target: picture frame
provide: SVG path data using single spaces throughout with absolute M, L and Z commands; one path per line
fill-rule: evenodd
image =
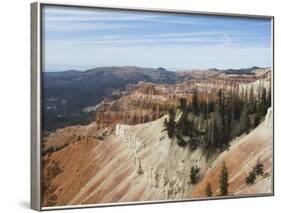
M 253 15 L 245 14 L 231 14 L 225 13 L 207 12 L 191 11 L 185 10 L 146 8 L 110 6 L 92 5 L 70 4 L 50 3 L 46 3 L 36 2 L 31 4 L 31 208 L 38 211 L 45 210 L 61 209 L 82 208 L 94 207 L 113 206 L 128 205 L 161 203 L 176 202 L 196 201 L 201 200 L 213 200 L 220 199 L 252 197 L 269 196 L 274 196 L 274 17 L 272 16 Z M 197 192 L 201 195 L 200 196 L 194 197 L 186 197 L 184 196 L 179 198 L 178 199 L 176 195 L 170 199 L 151 199 L 151 200 L 142 198 L 131 201 L 115 201 L 112 197 L 108 198 L 108 200 L 113 200 L 109 202 L 103 202 L 91 203 L 87 202 L 84 204 L 81 200 L 81 204 L 60 205 L 62 204 L 54 202 L 55 204 L 51 206 L 45 206 L 44 203 L 44 192 L 43 188 L 42 183 L 47 171 L 44 171 L 42 167 L 43 165 L 43 155 L 45 155 L 45 149 L 43 146 L 46 131 L 48 136 L 60 129 L 71 126 L 80 125 L 84 126 L 84 123 L 80 122 L 73 124 L 71 122 L 62 124 L 60 123 L 56 124 L 59 125 L 53 129 L 51 125 L 54 125 L 55 122 L 45 123 L 46 117 L 44 105 L 46 105 L 46 101 L 43 97 L 48 96 L 44 92 L 47 88 L 42 86 L 46 83 L 44 76 L 44 72 L 46 64 L 47 59 L 46 58 L 47 53 L 45 52 L 47 48 L 46 37 L 54 35 L 46 35 L 46 29 L 44 28 L 47 23 L 42 21 L 47 15 L 43 11 L 44 9 L 49 7 L 68 10 L 69 9 L 73 10 L 77 10 L 82 9 L 82 14 L 84 10 L 91 11 L 99 10 L 107 12 L 112 12 L 111 11 L 123 13 L 129 12 L 133 14 L 136 13 L 146 13 L 149 17 L 149 13 L 153 14 L 166 16 L 167 15 L 175 16 L 179 15 L 184 17 L 185 16 L 194 16 L 195 18 L 199 18 L 203 16 L 207 17 L 220 18 L 233 18 L 235 21 L 235 18 L 241 19 L 262 20 L 266 20 L 270 26 L 270 41 L 266 40 L 266 45 L 267 43 L 269 49 L 267 53 L 271 55 L 268 57 L 270 62 L 270 66 L 267 70 L 255 71 L 259 68 L 257 68 L 250 70 L 245 70 L 246 75 L 254 75 L 257 81 L 263 79 L 263 77 L 258 76 L 257 72 L 265 72 L 261 74 L 265 76 L 264 78 L 270 78 L 270 82 L 268 84 L 270 89 L 271 98 L 270 102 L 271 114 L 271 119 L 269 124 L 271 129 L 267 131 L 273 130 L 269 134 L 270 139 L 270 143 L 266 149 L 271 154 L 265 155 L 266 157 L 260 157 L 264 160 L 267 156 L 268 157 L 267 161 L 268 165 L 266 163 L 262 163 L 262 167 L 269 168 L 267 174 L 262 176 L 264 179 L 261 178 L 261 175 L 257 177 L 259 181 L 267 181 L 264 187 L 267 186 L 266 192 L 262 192 L 251 194 L 252 193 L 232 194 L 228 194 L 220 196 L 214 196 L 210 197 L 206 196 L 201 196 L 204 191 L 204 189 L 200 189 L 200 185 Z M 247 167 L 248 170 L 243 171 L 243 178 L 249 177 L 250 183 L 252 179 L 256 180 L 256 169 L 252 166 L 256 163 L 252 162 L 250 167 Z M 103 134 L 108 135 L 115 134 L 121 137 L 120 135 L 125 135 L 122 128 L 126 129 L 126 127 L 118 126 L 118 123 L 114 125 L 112 132 Z M 165 108 L 166 112 L 155 118 L 150 118 L 146 121 L 139 121 L 132 123 L 132 125 L 141 124 L 154 121 L 161 118 L 163 116 L 168 116 L 168 110 Z M 206 78 L 201 76 L 195 77 L 198 74 L 195 72 L 194 76 L 191 77 L 187 74 L 184 81 L 196 80 L 200 81 L 203 77 L 206 81 Z M 212 162 L 213 163 L 219 156 L 222 153 L 226 154 L 228 150 L 234 145 L 227 144 L 230 148 L 222 147 L 215 149 L 222 149 L 223 151 L 218 151 L 219 153 Z M 122 90 L 118 91 L 117 97 L 119 98 L 123 96 L 123 94 L 127 95 L 131 88 L 124 87 Z M 210 171 L 206 168 L 203 174 L 203 165 L 198 172 L 202 172 L 202 177 L 200 177 L 200 182 L 198 179 L 198 185 L 202 181 L 206 182 L 203 177 Z M 226 73 L 225 69 L 222 73 L 226 75 L 238 75 L 234 68 L 231 72 L 232 67 L 229 67 L 229 73 Z M 266 113 L 261 116 L 257 125 L 261 124 L 266 118 L 267 114 Z M 242 137 L 241 140 L 245 140 L 243 137 L 244 132 L 240 135 L 236 135 L 228 141 L 236 140 L 236 138 Z M 171 84 L 164 81 L 160 83 L 155 80 L 148 81 L 149 83 L 162 84 Z M 246 100 L 248 97 L 248 91 L 250 97 L 250 86 L 249 88 L 249 92 L 246 85 L 244 93 L 246 93 Z M 164 128 L 158 131 L 162 134 L 169 134 L 168 130 L 163 130 Z M 255 112 L 250 119 L 250 123 L 254 123 Z M 251 153 L 254 157 L 253 159 L 260 161 L 260 158 L 259 156 L 255 156 Z M 139 166 L 142 164 L 136 159 L 134 164 Z M 53 153 L 53 151 L 47 152 L 46 156 L 51 156 Z M 165 68 L 160 67 L 157 71 L 166 71 Z M 244 75 L 242 80 L 239 78 L 240 81 L 244 81 L 247 82 L 247 76 L 244 78 Z M 255 187 L 249 183 L 249 189 L 241 188 L 241 190 L 250 190 L 250 186 Z M 134 82 L 126 82 L 126 86 L 130 84 L 137 84 Z M 181 83 L 178 79 L 172 83 L 176 84 Z M 196 177 L 196 171 L 197 165 L 193 168 L 195 173 L 194 177 Z M 249 132 L 254 131 L 256 127 L 251 127 Z M 43 128 L 49 128 L 52 130 L 45 131 L 43 132 Z M 220 72 L 220 69 L 215 69 L 210 71 Z M 96 138 L 92 140 L 98 140 L 102 141 L 104 140 L 96 137 Z M 238 92 L 238 97 L 242 96 L 240 90 Z M 76 194 L 80 192 L 81 188 L 80 188 L 74 193 Z M 184 174 L 187 176 L 191 176 L 191 167 L 190 170 L 190 174 Z M 71 165 L 66 165 L 62 170 L 67 168 Z M 118 23 L 112 23 L 117 25 L 116 29 L 117 28 L 122 27 L 116 24 Z M 71 34 L 72 30 L 71 29 L 66 32 Z M 71 22 L 71 17 L 65 17 L 65 20 L 69 18 Z M 253 80 L 249 80 L 249 84 L 254 82 Z M 245 184 L 244 179 L 239 182 Z M 126 124 L 131 125 L 126 121 L 122 120 Z M 84 19 L 87 16 L 87 12 L 86 15 L 82 15 Z M 110 101 L 116 100 L 115 96 Z M 191 110 L 194 109 L 190 109 L 191 113 L 197 114 Z M 180 74 L 177 78 L 183 78 Z M 166 135 L 167 141 L 170 135 Z M 179 116 L 177 111 L 176 113 L 176 117 Z M 262 39 L 260 44 L 264 44 Z M 145 87 L 145 89 L 150 89 L 150 87 Z M 89 180 L 82 184 L 87 184 Z M 157 186 L 153 186 L 156 188 L 162 188 Z M 64 19 L 63 14 L 60 18 Z M 170 25 L 174 24 L 171 20 Z M 64 26 L 58 25 L 58 28 Z M 60 186 L 59 187 L 54 190 L 59 190 Z M 153 168 L 150 168 L 149 171 L 153 170 Z M 48 187 L 52 186 L 51 182 Z M 69 68 L 61 68 L 66 70 Z M 269 95 L 265 95 L 266 99 Z M 251 174 L 255 176 L 253 179 Z M 189 179 L 189 183 L 193 181 Z M 75 200 L 73 196 L 71 200 Z M 109 38 L 112 35 L 108 34 Z M 153 40 L 154 43 L 158 40 Z M 56 152 L 57 147 L 56 147 L 54 152 Z M 51 162 L 54 159 L 50 158 Z M 244 173 L 247 171 L 246 176 Z M 173 186 L 170 187 L 174 190 Z M 254 23 L 258 25 L 260 23 Z M 248 27 L 246 25 L 242 27 Z M 144 79 L 140 79 L 141 82 Z M 175 122 L 178 122 L 177 118 Z M 191 135 L 185 135 L 189 137 Z M 58 159 L 57 155 L 55 159 Z M 88 184 L 87 187 L 91 187 Z M 156 192 L 159 189 L 155 189 Z M 217 193 L 216 191 L 211 193 Z M 144 25 L 146 23 L 141 23 Z M 248 73 L 254 71 L 250 74 Z M 161 141 L 159 138 L 159 143 Z M 210 168 L 212 167 L 210 163 Z M 249 174 L 247 177 L 247 172 Z M 212 186 L 214 184 L 211 182 Z M 256 91 L 253 93 L 256 94 Z M 87 199 L 82 200 L 86 201 Z M 129 118 L 130 116 L 128 112 Z M 141 119 L 145 119 L 145 117 Z M 167 119 L 170 117 L 166 117 Z M 53 137 L 57 137 L 56 135 Z M 76 145 L 80 143 L 76 143 Z M 247 155 L 250 153 L 246 153 Z M 251 172 L 251 168 L 253 171 Z M 58 178 L 57 176 L 54 178 Z M 67 189 L 65 193 L 67 193 Z M 53 195 L 57 193 L 53 193 Z M 47 126 L 50 125 L 51 127 Z M 65 145 L 68 146 L 69 144 Z M 187 158 L 183 159 L 186 160 Z M 58 184 L 59 182 L 55 183 Z

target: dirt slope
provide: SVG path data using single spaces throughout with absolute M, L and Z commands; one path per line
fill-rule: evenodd
M 43 159 L 44 164 L 43 171 L 46 177 L 45 184 L 47 189 L 44 196 L 44 206 L 61 205 L 87 204 L 154 200 L 181 199 L 193 197 L 204 197 L 207 182 L 211 182 L 215 194 L 219 194 L 218 185 L 219 174 L 222 162 L 225 161 L 229 170 L 229 188 L 230 194 L 246 194 L 270 192 L 271 181 L 272 131 L 272 121 L 271 110 L 269 110 L 266 120 L 247 135 L 242 136 L 233 141 L 229 150 L 224 151 L 212 164 L 212 160 L 207 163 L 200 150 L 193 151 L 178 146 L 175 141 L 171 141 L 162 130 L 164 117 L 152 122 L 132 126 L 121 124 L 116 125 L 115 134 L 110 135 L 103 140 L 99 140 L 94 137 L 94 125 L 72 127 L 71 131 L 75 132 L 76 137 L 68 137 L 67 146 L 55 152 L 46 154 Z M 245 177 L 259 159 L 263 163 L 268 177 L 257 179 L 256 184 L 249 186 L 245 184 Z M 190 167 L 198 164 L 203 179 L 196 186 L 190 185 L 189 175 Z M 54 143 L 59 140 L 62 134 L 68 136 L 70 129 L 66 128 L 51 136 Z M 76 139 L 80 134 L 80 140 Z
M 87 204 L 96 203 L 138 201 L 153 200 L 178 199 L 183 198 L 189 195 L 192 188 L 189 183 L 188 175 L 191 165 L 195 164 L 199 165 L 202 169 L 207 167 L 200 150 L 192 152 L 188 149 L 179 147 L 176 143 L 170 140 L 162 130 L 164 117 L 152 122 L 133 126 L 127 125 L 117 125 L 115 134 L 102 141 L 86 135 L 81 140 L 72 142 L 68 140 L 69 145 L 60 150 L 44 156 L 44 175 L 47 176 L 55 165 L 60 168 L 55 170 L 61 171 L 50 175 L 51 179 L 47 190 L 44 197 L 44 206 L 55 205 Z M 83 128 L 79 127 L 74 132 L 79 135 L 83 133 Z M 57 135 L 53 135 L 54 142 Z M 57 136 L 59 138 L 62 131 Z M 86 125 L 84 128 L 89 129 Z
M 201 181 L 195 188 L 192 194 L 192 197 L 204 197 L 207 183 L 211 182 L 213 192 L 216 196 L 220 193 L 219 188 L 219 177 L 222 163 L 225 162 L 229 172 L 229 195 L 244 195 L 262 193 L 271 193 L 272 169 L 272 123 L 272 111 L 270 107 L 268 111 L 265 121 L 247 135 L 241 137 L 235 140 L 230 148 L 222 153 L 216 160 Z M 264 172 L 266 173 L 265 177 L 258 177 L 255 184 L 251 185 L 246 185 L 245 178 L 256 164 L 259 159 L 264 166 Z

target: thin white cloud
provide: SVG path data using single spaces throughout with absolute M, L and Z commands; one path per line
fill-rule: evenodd
M 164 15 L 160 13 L 127 12 L 115 10 L 114 12 L 105 10 L 67 9 L 62 10 L 60 9 L 49 9 L 44 12 L 44 31 L 45 39 L 43 43 L 44 57 L 44 70 L 65 69 L 78 69 L 89 68 L 97 66 L 120 65 L 150 66 L 155 67 L 159 66 L 170 67 L 193 68 L 206 68 L 213 67 L 222 68 L 256 66 L 268 66 L 271 62 L 271 49 L 268 44 L 268 40 L 261 31 L 253 31 L 241 29 L 227 28 L 225 22 L 220 28 L 220 21 L 216 23 L 206 19 L 198 18 L 199 19 L 171 15 Z M 176 24 L 181 24 L 178 29 L 171 27 Z M 198 30 L 197 25 L 202 25 L 202 31 Z M 157 26 L 164 26 L 161 28 L 154 30 Z M 249 25 L 244 25 L 250 27 L 254 23 L 249 23 Z M 236 23 L 235 27 L 241 27 Z
M 93 36 L 89 35 L 83 38 L 79 37 L 68 40 L 60 39 L 62 40 L 53 39 L 46 42 L 54 42 L 58 43 L 63 42 L 69 43 L 69 45 L 75 44 L 83 46 L 95 45 L 112 46 L 121 46 L 126 47 L 129 45 L 133 45 L 144 46 L 149 45 L 154 47 L 159 46 L 164 46 L 177 45 L 182 44 L 191 46 L 198 45 L 202 46 L 211 45 L 215 44 L 223 46 L 238 45 L 242 45 L 246 48 L 246 44 L 242 44 L 241 40 L 246 38 L 249 40 L 255 39 L 256 42 L 259 38 L 259 35 L 254 34 L 250 33 L 242 33 L 219 31 L 204 31 L 200 32 L 178 33 L 151 34 L 139 35 L 109 35 Z M 247 46 L 251 46 L 249 43 Z
M 128 28 L 132 29 L 135 27 L 134 26 L 127 24 L 120 24 L 96 23 L 56 23 L 50 24 L 52 23 L 46 23 L 45 26 L 46 27 L 44 31 L 45 33 L 52 32 L 61 32 L 59 33 L 66 32 L 79 32 L 87 30 L 94 30 L 117 29 L 121 29 Z
M 108 21 L 112 22 L 117 21 L 128 21 L 145 20 L 149 20 L 155 18 L 160 18 L 157 16 L 149 15 L 143 16 L 145 15 L 122 15 L 114 14 L 114 16 L 111 15 L 113 14 L 101 13 L 103 14 L 98 13 L 98 14 L 93 13 L 86 16 L 85 15 L 81 16 L 77 15 L 77 14 L 69 16 L 56 15 L 51 15 L 50 17 L 47 13 L 46 16 L 45 21 L 48 22 L 93 22 L 100 21 L 104 22 Z
M 72 31 L 77 31 L 93 29 L 106 29 L 127 28 L 142 28 L 141 22 L 145 22 L 154 24 L 157 23 L 175 24 L 194 25 L 199 24 L 199 21 L 190 20 L 187 18 L 180 18 L 176 16 L 172 15 L 169 16 L 161 14 L 154 14 L 142 12 L 130 12 L 126 11 L 124 12 L 116 11 L 106 12 L 102 10 L 85 10 L 81 11 L 72 9 L 67 9 L 61 10 L 55 9 L 51 9 L 47 7 L 43 12 L 43 20 L 44 28 L 46 32 L 61 32 L 65 30 L 68 31 L 72 28 Z M 133 25 L 128 24 L 129 21 L 140 22 Z

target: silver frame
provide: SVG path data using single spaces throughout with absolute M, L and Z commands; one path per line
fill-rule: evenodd
M 275 157 L 274 148 L 274 108 L 275 110 L 274 103 L 275 98 L 274 87 L 274 57 L 275 59 L 274 50 L 274 16 L 264 15 L 242 14 L 215 12 L 195 11 L 172 9 L 165 9 L 138 7 L 115 6 L 69 3 L 60 3 L 44 1 L 45 2 L 37 2 L 31 3 L 31 184 L 30 182 L 31 188 L 31 209 L 39 211 L 52 210 L 67 209 L 82 208 L 103 207 L 133 205 L 153 204 L 158 203 L 169 203 L 195 201 L 229 199 L 242 198 L 257 197 L 274 196 L 274 155 Z M 237 195 L 217 197 L 207 198 L 193 198 L 173 200 L 142 201 L 128 202 L 108 203 L 64 206 L 46 207 L 42 207 L 41 190 L 41 143 L 42 139 L 41 132 L 42 127 L 41 120 L 42 119 L 41 112 L 41 83 L 42 61 L 42 23 L 41 25 L 42 9 L 45 6 L 74 7 L 85 8 L 119 10 L 141 11 L 185 14 L 204 15 L 217 16 L 265 19 L 270 19 L 272 24 L 272 70 L 272 85 L 273 127 L 273 137 L 272 176 L 272 193 L 265 193 L 242 195 Z

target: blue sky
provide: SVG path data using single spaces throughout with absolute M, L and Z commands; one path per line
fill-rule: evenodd
M 72 69 L 83 70 L 103 66 L 118 66 L 163 67 L 172 70 L 217 68 L 221 69 L 230 68 L 239 68 L 255 66 L 261 66 L 266 67 L 271 66 L 271 21 L 267 19 L 244 18 L 200 15 L 164 13 L 136 11 L 91 9 L 83 8 L 45 6 L 43 10 L 43 71 L 60 71 Z

